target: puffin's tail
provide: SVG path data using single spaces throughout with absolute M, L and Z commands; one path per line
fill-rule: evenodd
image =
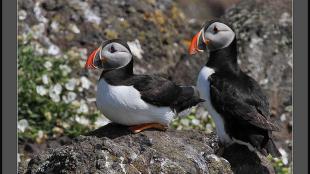
M 171 107 L 178 113 L 179 113 L 192 107 L 198 104 L 199 103 L 206 101 L 202 99 L 201 99 L 197 90 L 194 86 L 180 86 L 181 88 L 181 92 L 177 100 L 173 103 Z
M 274 157 L 281 157 L 281 154 L 276 146 L 274 142 L 270 137 L 264 149 L 267 151 L 267 154 L 271 154 L 273 158 Z

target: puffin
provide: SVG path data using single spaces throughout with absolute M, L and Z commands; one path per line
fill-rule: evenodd
M 211 116 L 215 123 L 216 127 L 216 132 L 219 138 L 222 150 L 234 143 L 245 145 L 252 151 L 258 151 L 265 156 L 269 154 L 278 158 L 280 154 L 272 138 L 272 132 L 281 130 L 279 126 L 271 121 L 268 100 L 257 82 L 241 70 L 237 62 L 238 53 L 236 35 L 232 28 L 227 24 L 219 20 L 211 20 L 205 24 L 199 32 L 193 36 L 188 52 L 191 55 L 208 50 L 209 56 L 207 62 L 200 71 L 197 80 L 197 88 L 201 98 L 205 100 L 203 104 Z
M 127 43 L 120 39 L 112 39 L 104 42 L 90 54 L 85 64 L 85 69 L 101 69 L 102 71 L 101 75 L 97 84 L 96 101 L 97 108 L 112 122 L 127 126 L 133 133 L 137 133 L 147 129 L 166 130 L 170 122 L 177 116 L 184 116 L 191 108 L 204 100 L 199 97 L 198 92 L 194 86 L 180 86 L 165 78 L 155 75 L 138 75 L 133 73 L 133 55 Z

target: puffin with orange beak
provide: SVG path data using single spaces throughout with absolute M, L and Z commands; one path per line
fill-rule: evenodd
M 250 150 L 257 150 L 264 155 L 270 154 L 275 157 L 281 156 L 272 138 L 272 131 L 278 131 L 279 127 L 270 121 L 270 117 L 269 104 L 267 98 L 258 84 L 254 79 L 250 77 L 241 70 L 237 62 L 237 44 L 235 32 L 225 23 L 218 21 L 209 21 L 193 38 L 188 53 L 192 55 L 209 49 L 209 57 L 206 64 L 201 70 L 198 76 L 197 87 L 201 97 L 205 100 L 204 105 L 212 117 L 216 125 L 216 131 L 222 145 L 226 147 L 235 142 L 241 144 L 247 145 Z
M 184 114 L 187 111 L 193 106 L 205 100 L 199 98 L 198 93 L 193 86 L 180 86 L 164 78 L 153 75 L 137 75 L 133 73 L 133 56 L 128 45 L 124 41 L 117 39 L 106 41 L 98 48 L 91 53 L 85 65 L 85 69 L 102 69 L 102 73 L 98 82 L 96 98 L 96 104 L 99 110 L 109 119 L 113 122 L 123 125 L 129 126 L 130 130 L 135 133 L 148 129 L 153 128 L 161 130 L 165 130 L 168 126 L 175 116 Z

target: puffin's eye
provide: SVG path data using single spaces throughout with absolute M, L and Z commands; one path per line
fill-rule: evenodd
M 111 54 L 112 53 L 116 52 L 116 50 L 113 45 L 112 45 L 110 49 Z
M 214 33 L 217 33 L 219 31 L 217 27 L 215 25 L 213 29 Z

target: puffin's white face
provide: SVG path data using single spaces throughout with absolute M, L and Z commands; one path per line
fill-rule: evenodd
M 213 51 L 224 48 L 230 45 L 234 39 L 235 38 L 235 34 L 233 30 L 230 27 L 223 23 L 219 22 L 213 22 L 213 23 L 206 27 L 203 27 L 200 32 L 199 32 L 193 37 L 192 42 L 189 49 L 189 53 L 192 54 L 203 51 L 207 48 L 211 51 Z
M 235 34 L 230 27 L 229 27 L 225 24 L 219 22 L 215 22 L 209 26 L 203 33 L 203 40 L 204 38 L 205 42 L 209 42 L 209 44 L 206 44 L 207 48 L 211 50 L 210 51 L 221 49 L 226 47 L 234 40 Z
M 94 68 L 98 69 L 98 68 L 106 70 L 110 70 L 122 67 L 126 65 L 130 62 L 132 58 L 132 54 L 128 48 L 122 44 L 117 42 L 108 42 L 107 44 L 103 44 L 92 53 L 89 57 L 86 63 L 85 68 Z

